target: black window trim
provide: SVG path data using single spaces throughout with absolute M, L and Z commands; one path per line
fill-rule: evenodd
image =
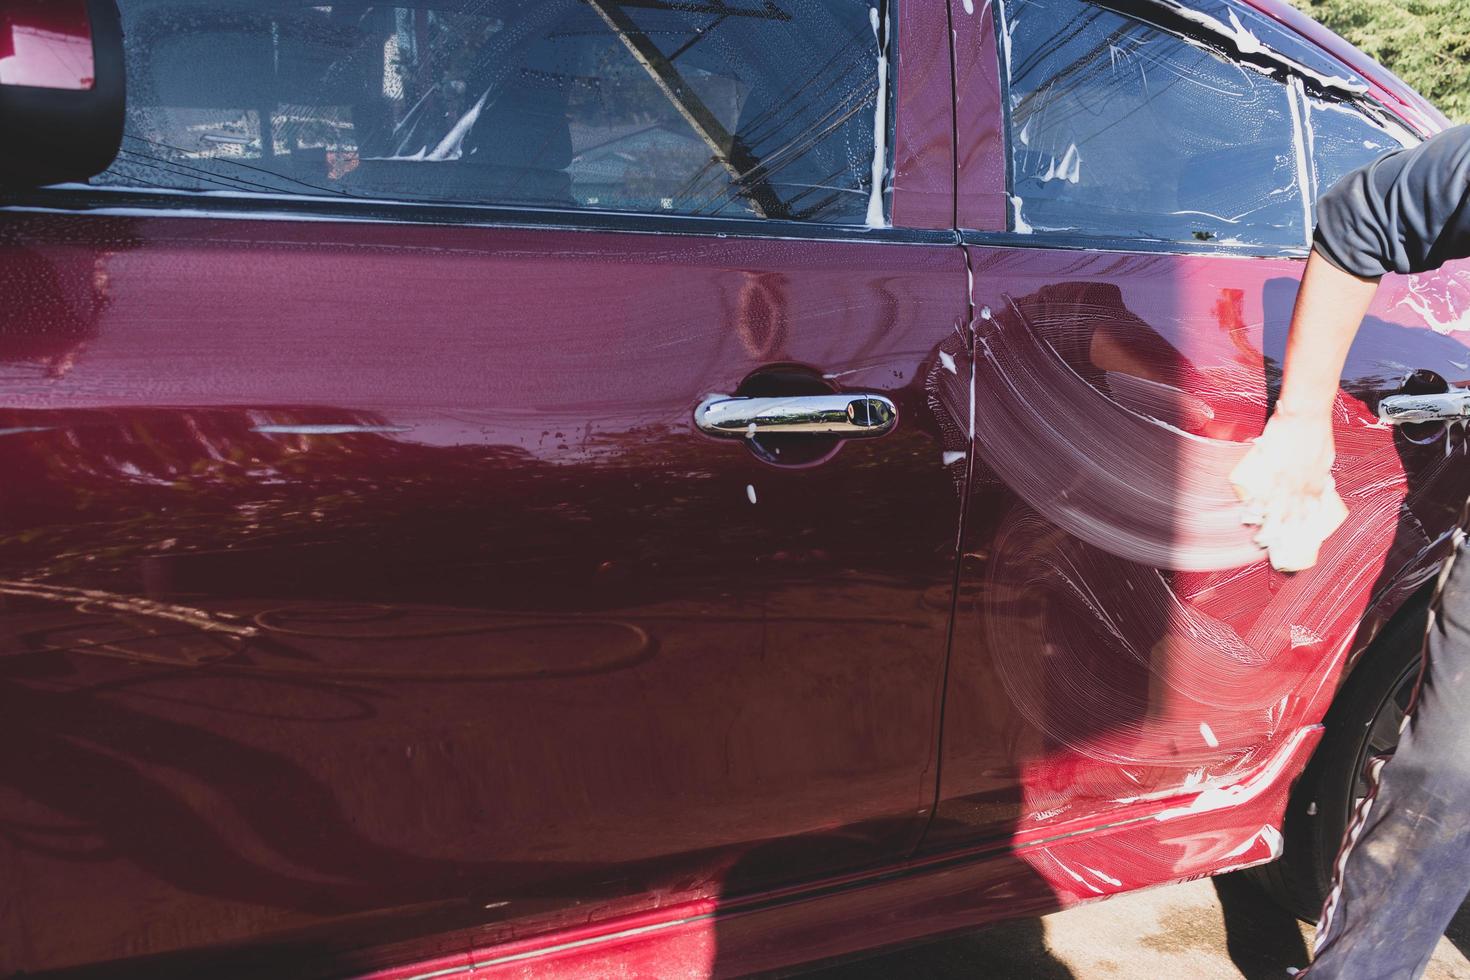
M 774 219 L 539 208 L 512 206 L 220 192 L 61 185 L 53 187 L 0 193 L 0 214 L 51 213 L 147 219 L 177 217 L 236 220 L 303 220 L 335 222 L 582 231 L 750 239 L 866 242 L 957 245 L 960 239 L 955 229 L 925 229 L 808 222 Z
M 1244 244 L 1239 245 L 1205 242 L 1188 242 L 1116 236 L 1092 236 L 1052 232 L 1034 233 L 961 229 L 959 235 L 961 243 L 966 245 L 1075 251 L 1216 256 L 1214 257 L 1303 259 L 1310 253 L 1306 244 L 1289 246 Z

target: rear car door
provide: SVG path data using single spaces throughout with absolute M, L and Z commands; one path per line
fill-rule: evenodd
M 1375 420 L 1379 398 L 1465 375 L 1465 344 L 1414 304 L 1451 293 L 1463 272 L 1386 283 L 1349 361 L 1337 410 L 1338 485 L 1353 515 L 1309 573 L 1275 573 L 1252 544 L 1227 476 L 1262 427 L 1279 388 L 1281 357 L 1320 188 L 1413 135 L 1382 108 L 1362 79 L 1255 9 L 1236 3 L 1126 4 L 1060 0 L 1008 0 L 995 7 L 995 23 L 967 20 L 958 43 L 959 207 L 974 278 L 975 475 L 969 501 L 944 743 L 939 819 L 925 846 L 947 847 L 1000 839 L 1022 845 L 1030 897 L 1043 905 L 1269 859 L 1278 852 L 1280 806 L 1345 668 L 1408 593 L 1424 584 L 1449 549 L 1465 494 L 1464 461 L 1447 456 L 1442 432 L 1395 433 Z
M 335 974 L 795 883 L 909 854 L 930 808 L 966 445 L 926 386 L 951 356 L 968 303 L 963 252 L 954 246 L 950 96 L 944 12 L 847 2 L 312 5 L 125 0 L 130 114 L 122 154 L 94 184 L 10 195 L 0 213 L 0 823 L 0 973 L 226 951 L 232 970 Z M 708 395 L 807 396 L 844 392 L 880 395 L 897 407 L 899 428 L 879 439 L 700 433 L 692 416 Z

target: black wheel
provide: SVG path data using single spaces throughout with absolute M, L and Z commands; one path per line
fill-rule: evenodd
M 1290 797 L 1283 825 L 1284 850 L 1279 861 L 1244 872 L 1281 905 L 1305 921 L 1316 921 L 1329 888 L 1342 839 L 1355 808 L 1367 792 L 1366 765 L 1373 756 L 1393 752 L 1420 672 L 1422 647 L 1427 625 L 1432 586 L 1415 595 L 1375 641 L 1337 697 L 1324 722 L 1327 731 Z

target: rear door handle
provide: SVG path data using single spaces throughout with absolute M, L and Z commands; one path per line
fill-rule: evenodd
M 1447 392 L 1426 394 L 1408 394 L 1386 397 L 1379 402 L 1378 411 L 1380 420 L 1390 425 L 1462 421 L 1470 420 L 1470 389 L 1454 388 Z
M 741 438 L 778 434 L 807 434 L 849 438 L 873 438 L 890 432 L 897 425 L 898 411 L 893 402 L 884 396 L 870 393 L 844 393 L 838 394 L 773 397 L 743 397 L 716 395 L 706 398 L 694 411 L 694 422 L 699 429 L 709 435 L 725 438 Z

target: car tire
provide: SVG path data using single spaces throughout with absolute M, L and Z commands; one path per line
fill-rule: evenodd
M 1243 874 L 1261 886 L 1274 901 L 1305 921 L 1316 922 L 1328 891 L 1343 837 L 1357 803 L 1366 791 L 1365 767 L 1370 757 L 1392 751 L 1398 742 L 1401 723 L 1418 680 L 1433 588 L 1432 582 L 1413 596 L 1379 635 L 1338 694 L 1324 721 L 1325 733 L 1313 757 L 1293 789 L 1283 820 L 1283 855 L 1273 863 L 1246 870 Z

